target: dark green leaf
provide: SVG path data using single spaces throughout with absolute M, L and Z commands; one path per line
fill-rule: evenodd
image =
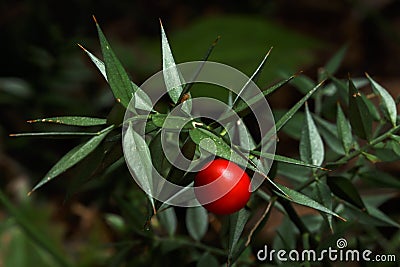
M 135 101 L 134 106 L 136 108 L 148 111 L 152 111 L 153 109 L 151 100 L 148 95 L 135 84 L 131 82 L 132 87 L 134 92 L 135 92 L 133 96 Z M 108 83 L 108 80 L 104 63 L 102 61 L 92 54 L 90 52 L 80 45 L 80 46 L 90 58 L 95 65 L 103 76 Z
M 177 116 L 171 116 L 173 115 L 168 116 L 167 114 L 153 114 L 152 119 L 153 123 L 158 127 L 165 129 L 174 130 L 179 130 L 183 128 L 187 129 L 192 128 L 193 128 L 193 125 L 188 123 L 192 120 L 189 118 Z
M 325 170 L 327 169 L 321 167 L 317 165 L 310 164 L 303 161 L 287 157 L 279 155 L 266 153 L 267 152 L 252 151 L 251 153 L 258 156 L 264 157 L 270 159 L 272 159 L 279 162 L 291 164 L 305 167 L 310 168 L 315 168 Z
M 97 135 L 93 137 L 85 143 L 81 144 L 77 146 L 71 150 L 58 161 L 50 170 L 45 176 L 31 191 L 32 192 L 42 186 L 70 168 L 76 164 L 91 153 L 101 142 L 113 128 L 115 126 L 110 126 L 103 130 Z
M 380 188 L 395 188 L 400 190 L 400 181 L 399 177 L 395 177 L 385 172 L 384 172 L 377 170 L 368 170 L 368 171 L 360 173 L 360 178 L 365 181 L 371 184 Z
M 189 133 L 192 140 L 203 149 L 215 155 L 231 161 L 236 163 L 244 167 L 248 166 L 247 165 L 247 160 L 242 157 L 233 150 L 231 148 L 222 138 L 207 130 L 200 128 L 195 128 L 191 130 L 190 129 Z
M 344 155 L 345 153 L 344 149 L 342 147 L 341 141 L 338 136 L 338 133 L 336 124 L 331 123 L 325 120 L 318 116 L 313 116 L 313 118 L 317 126 L 322 138 L 324 139 L 325 143 L 328 146 L 336 153 L 340 155 Z
M 320 166 L 324 159 L 324 146 L 321 138 L 310 112 L 309 113 L 308 105 L 306 105 L 305 110 L 305 119 L 301 137 L 300 142 L 300 157 L 302 161 L 306 162 L 311 164 Z
M 374 145 L 375 156 L 380 159 L 380 160 L 385 162 L 398 161 L 400 160 L 400 146 L 399 142 L 392 140 L 390 140 L 384 143 L 380 143 L 375 146 Z
M 328 73 L 332 75 L 334 75 L 340 66 L 347 51 L 347 44 L 340 49 L 335 54 L 326 64 L 323 68 L 323 71 Z M 323 73 L 322 76 L 321 75 L 320 80 L 328 78 Z
M 104 63 L 99 59 L 91 53 L 85 48 L 82 45 L 78 44 L 81 49 L 86 53 L 94 64 L 98 69 L 102 75 L 105 79 L 107 81 L 108 81 L 106 72 Z
M 329 188 L 325 183 L 320 180 L 318 180 L 315 185 L 316 196 L 319 203 L 331 210 L 332 210 L 333 207 L 332 202 L 332 197 L 331 192 Z M 333 231 L 332 216 L 333 215 L 329 214 L 322 213 L 322 215 L 327 222 L 331 231 L 332 233 Z
M 196 266 L 197 267 L 218 267 L 220 266 L 218 260 L 211 254 L 209 252 L 205 252 L 200 258 L 197 263 Z
M 355 86 L 353 82 L 349 78 L 349 96 L 348 94 L 349 102 L 349 117 L 352 128 L 356 135 L 363 139 L 369 140 L 371 136 L 372 130 L 372 118 L 368 107 L 357 88 Z
M 97 21 L 96 20 L 96 25 L 100 41 L 102 52 L 104 58 L 105 70 L 108 82 L 113 92 L 115 98 L 126 108 L 127 108 L 131 99 L 133 95 L 136 91 L 138 87 L 132 83 L 122 65 L 112 50 Z M 94 63 L 99 67 L 98 64 Z
M 260 100 L 264 98 L 278 89 L 282 87 L 292 80 L 297 76 L 293 75 L 288 78 L 279 82 L 268 88 L 264 90 L 259 94 L 251 98 L 247 101 L 246 102 L 242 101 L 238 101 L 236 106 L 233 107 L 233 110 L 242 117 L 250 113 L 251 109 L 249 108 L 257 104 Z
M 387 215 L 377 208 L 374 207 L 374 206 L 367 204 L 365 205 L 366 209 L 369 215 L 381 221 L 386 223 L 387 225 L 397 227 L 395 228 L 400 228 L 400 227 L 399 223 L 398 223 L 391 218 L 387 216 Z
M 208 216 L 207 211 L 201 206 L 197 206 L 199 207 L 192 207 L 187 209 L 186 214 L 186 226 L 190 236 L 195 240 L 198 241 L 202 239 L 207 230 L 208 226 Z
M 11 134 L 8 136 L 13 137 L 37 137 L 52 138 L 50 137 L 57 138 L 68 138 L 72 137 L 91 136 L 96 136 L 100 133 L 96 132 L 38 132 L 36 133 L 25 133 Z
M 327 183 L 332 192 L 338 197 L 352 204 L 361 209 L 362 209 L 366 208 L 357 190 L 350 180 L 346 178 L 338 176 L 327 177 Z
M 32 123 L 40 122 L 53 123 L 76 126 L 94 126 L 103 125 L 107 123 L 106 119 L 89 117 L 68 116 L 63 116 L 65 117 L 55 117 L 40 119 L 30 120 L 27 122 Z
M 176 66 L 167 37 L 161 22 L 160 21 L 161 27 L 161 31 L 162 51 L 163 73 L 165 83 L 168 93 L 174 104 L 177 104 L 181 94 L 183 90 L 182 86 L 183 82 L 181 81 L 181 77 L 179 72 Z
M 375 81 L 367 74 L 366 75 L 370 82 L 374 91 L 381 96 L 381 101 L 383 104 L 384 110 L 386 111 L 385 114 L 387 114 L 389 118 L 389 119 L 393 126 L 396 126 L 397 112 L 396 104 L 394 100 L 391 95 L 387 92 L 388 91 Z
M 135 175 L 135 180 L 140 183 L 141 186 L 147 194 L 151 193 L 153 192 L 152 175 L 153 175 L 152 171 L 153 167 L 149 148 L 146 143 L 142 136 L 137 133 L 130 122 L 129 124 L 123 140 L 123 146 L 126 151 L 129 151 L 129 153 L 125 153 L 125 159 L 129 167 Z M 155 208 L 153 199 L 149 194 L 148 196 L 153 207 L 153 209 Z
M 289 197 L 283 197 L 288 200 L 304 206 L 305 206 L 321 211 L 325 213 L 330 214 L 344 221 L 346 220 L 343 218 L 330 209 L 322 205 L 316 201 L 305 195 L 301 193 L 282 185 L 278 185 L 282 191 L 286 193 Z
M 337 123 L 336 121 L 338 137 L 341 141 L 344 150 L 346 154 L 348 154 L 353 145 L 353 138 L 350 124 L 346 118 L 339 103 L 337 105 Z
M 263 69 L 267 59 L 272 49 L 272 47 L 267 53 L 258 67 L 251 77 L 250 77 L 248 81 L 238 93 L 233 103 L 234 110 L 235 108 L 239 102 L 240 98 L 243 94 L 243 92 L 245 92 L 251 84 L 256 82 Z
M 307 94 L 310 90 L 316 86 L 315 82 L 312 79 L 305 75 L 298 75 L 292 82 L 291 80 L 291 84 L 303 94 Z
M 157 213 L 157 217 L 159 218 L 160 222 L 163 227 L 167 232 L 170 237 L 174 236 L 177 228 L 177 219 L 176 215 L 175 210 L 173 207 L 169 207 L 165 209 L 164 210 Z
M 321 82 L 313 88 L 299 101 L 284 115 L 277 121 L 275 127 L 277 132 L 285 125 L 287 121 L 291 119 L 292 117 L 300 108 L 312 95 L 323 83 L 324 82 Z
M 229 216 L 229 253 L 228 257 L 231 259 L 232 258 L 236 258 L 237 255 L 233 255 L 239 250 L 237 250 L 239 245 L 239 240 L 243 232 L 245 226 L 247 222 L 250 217 L 250 212 L 245 209 L 242 209 L 237 212 Z

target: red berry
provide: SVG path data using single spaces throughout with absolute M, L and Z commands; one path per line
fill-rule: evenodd
M 195 189 L 195 194 L 200 203 L 209 211 L 218 214 L 231 214 L 243 208 L 249 200 L 251 194 L 249 190 L 250 184 L 250 179 L 247 173 L 240 167 L 234 163 L 224 159 L 216 159 L 209 163 L 196 175 L 194 181 Z M 206 187 L 201 187 L 206 185 Z

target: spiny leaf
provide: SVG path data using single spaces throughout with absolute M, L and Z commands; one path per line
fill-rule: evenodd
M 331 210 L 332 208 L 332 197 L 331 192 L 328 186 L 320 180 L 318 180 L 315 185 L 315 189 L 317 198 L 320 203 L 324 206 Z M 331 214 L 327 214 L 323 213 L 322 215 L 327 222 L 332 233 L 333 233 L 333 229 L 332 216 Z
M 324 206 L 307 196 L 301 193 L 282 185 L 278 185 L 282 191 L 283 191 L 290 197 L 283 197 L 288 200 L 304 206 L 306 206 L 332 215 L 344 221 L 346 221 L 346 220 L 330 209 Z
M 323 73 L 319 76 L 320 80 L 325 79 L 326 79 L 328 75 L 326 73 L 331 74 L 329 75 L 334 75 L 338 69 L 347 51 L 347 44 L 338 50 L 334 55 L 326 64 L 323 68 Z
M 135 84 L 131 81 L 131 85 L 134 92 L 134 95 L 133 95 L 135 103 L 134 107 L 140 109 L 148 111 L 153 111 L 152 104 L 151 100 L 148 95 Z M 104 63 L 102 61 L 92 54 L 86 49 L 83 46 L 79 45 L 89 57 L 98 69 L 108 83 L 108 80 Z
M 251 152 L 251 153 L 258 156 L 264 157 L 270 159 L 272 159 L 279 162 L 296 165 L 305 167 L 310 168 L 315 168 L 323 170 L 328 170 L 320 166 L 311 164 L 308 163 L 303 161 L 291 158 L 280 155 L 272 154 L 264 152 L 254 151 Z
M 101 133 L 93 137 L 85 143 L 81 144 L 77 146 L 71 150 L 65 155 L 56 163 L 39 183 L 33 188 L 29 194 L 36 190 L 60 174 L 64 172 L 76 164 L 91 153 L 101 142 L 113 128 L 115 126 L 109 126 L 109 127 L 101 131 Z
M 315 165 L 321 165 L 324 159 L 324 146 L 321 138 L 310 112 L 309 113 L 308 105 L 306 105 L 305 110 L 305 120 L 300 141 L 300 157 L 302 161 Z
M 154 200 L 151 195 L 153 192 L 153 188 L 152 179 L 153 171 L 151 157 L 149 148 L 146 143 L 143 137 L 134 130 L 131 122 L 129 122 L 128 127 L 123 140 L 123 146 L 126 152 L 125 155 L 125 159 L 129 168 L 133 171 L 136 180 L 148 195 L 148 196 L 153 208 L 153 211 L 155 211 L 155 207 Z
M 366 73 L 366 75 L 372 86 L 373 90 L 381 96 L 381 100 L 385 109 L 387 115 L 388 115 L 389 119 L 393 126 L 396 126 L 397 112 L 396 104 L 394 100 L 391 95 L 387 92 L 388 91 L 375 81 Z
M 85 48 L 82 45 L 78 44 L 78 45 L 89 57 L 94 64 L 98 69 L 107 82 L 108 82 L 107 76 L 104 63 L 90 52 Z
M 160 19 L 161 32 L 162 50 L 163 74 L 165 83 L 168 93 L 174 104 L 178 103 L 180 96 L 183 91 L 181 77 L 175 63 L 167 37 Z
M 337 130 L 337 126 L 336 125 L 325 120 L 318 116 L 313 116 L 313 118 L 317 126 L 322 138 L 325 140 L 325 144 L 329 146 L 334 152 L 340 155 L 344 155 L 345 153 L 340 140 L 338 136 Z
M 352 147 L 353 145 L 353 138 L 349 121 L 347 120 L 341 107 L 339 103 L 337 105 L 337 123 L 336 121 L 338 136 L 341 141 L 344 150 L 346 154 L 347 155 Z
M 203 67 L 211 54 L 218 42 L 220 38 L 220 36 L 218 36 L 211 45 L 202 59 L 202 63 L 197 70 L 194 75 L 191 81 L 195 81 L 200 73 Z M 180 103 L 183 99 L 185 95 L 189 93 L 190 90 L 194 83 L 187 83 L 184 87 L 182 92 L 179 98 L 178 103 Z
M 69 138 L 73 137 L 90 136 L 97 136 L 99 132 L 33 132 L 29 133 L 23 133 L 11 134 L 8 136 L 13 137 L 34 137 L 53 138 Z
M 239 241 L 241 235 L 247 222 L 250 217 L 250 212 L 245 209 L 242 209 L 237 212 L 231 215 L 230 214 L 229 221 L 229 253 L 228 257 L 232 259 L 234 255 L 237 250 L 237 246 L 240 244 Z
M 369 110 L 365 102 L 357 88 L 355 86 L 353 82 L 349 79 L 348 84 L 349 82 L 349 96 L 348 94 L 349 102 L 349 117 L 352 128 L 356 135 L 363 139 L 369 140 L 371 136 L 372 130 L 372 118 Z
M 137 88 L 131 81 L 128 75 L 124 69 L 122 65 L 112 50 L 108 42 L 95 18 L 96 25 L 101 46 L 102 52 L 104 58 L 105 70 L 107 79 L 110 86 L 117 101 L 121 103 L 125 108 L 127 108 L 131 99 Z M 96 66 L 100 67 L 97 63 Z
M 299 101 L 284 115 L 282 116 L 276 124 L 275 127 L 276 128 L 276 132 L 278 132 L 286 123 L 300 108 L 313 94 L 317 89 L 321 87 L 324 82 L 323 80 L 322 82 L 317 85 L 312 89 Z
M 241 116 L 247 115 L 251 110 L 250 107 L 254 106 L 259 101 L 278 89 L 282 87 L 288 83 L 296 77 L 296 75 L 292 75 L 286 79 L 279 82 L 264 90 L 259 94 L 251 98 L 246 102 L 242 101 L 237 102 L 237 105 L 233 107 L 233 110 Z
M 55 117 L 39 119 L 29 120 L 28 123 L 38 123 L 36 122 L 54 123 L 67 125 L 78 126 L 95 126 L 102 125 L 106 124 L 107 120 L 102 118 L 85 117 L 73 116 L 64 116 L 62 117 Z
M 267 59 L 269 56 L 272 49 L 272 47 L 267 53 L 256 70 L 243 87 L 238 93 L 234 101 L 233 102 L 234 109 L 239 100 L 243 95 L 243 94 L 247 88 L 248 90 L 249 85 L 256 82 L 263 69 Z

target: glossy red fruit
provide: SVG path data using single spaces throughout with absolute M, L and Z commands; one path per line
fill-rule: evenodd
M 194 181 L 195 189 L 195 194 L 198 200 L 207 210 L 216 214 L 231 214 L 243 208 L 249 200 L 251 194 L 249 191 L 250 179 L 247 173 L 240 167 L 234 163 L 224 159 L 216 159 L 209 163 L 196 175 Z

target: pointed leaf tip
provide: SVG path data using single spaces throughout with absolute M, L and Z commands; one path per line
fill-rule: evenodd
M 96 15 L 92 15 L 93 21 L 94 19 L 95 24 L 98 24 L 98 22 L 95 16 Z

